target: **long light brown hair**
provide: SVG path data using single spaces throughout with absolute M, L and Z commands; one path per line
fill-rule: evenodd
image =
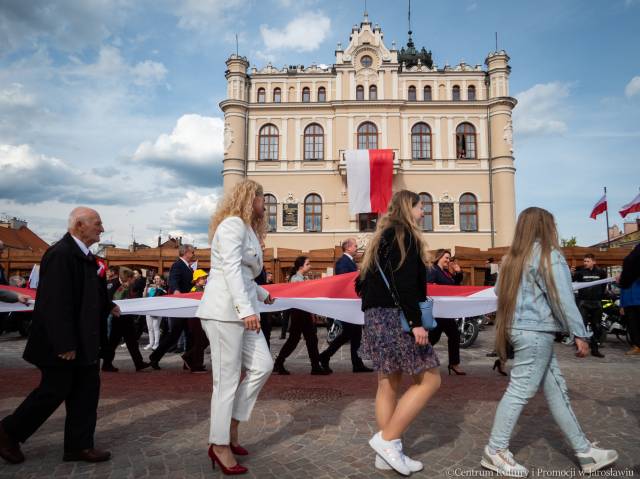
M 235 185 L 231 191 L 225 195 L 222 201 L 211 218 L 209 229 L 209 241 L 211 242 L 217 228 L 222 221 L 228 217 L 236 216 L 241 218 L 246 224 L 251 226 L 259 238 L 263 238 L 266 233 L 266 224 L 264 216 L 258 217 L 253 213 L 253 201 L 258 196 L 263 196 L 263 189 L 260 184 L 252 180 L 245 179 Z
M 406 259 L 407 253 L 405 246 L 405 236 L 408 231 L 416 245 L 417 250 L 425 266 L 428 262 L 428 255 L 426 249 L 426 244 L 422 239 L 422 234 L 415 219 L 413 218 L 411 210 L 420 200 L 419 194 L 406 190 L 402 190 L 395 193 L 392 197 L 387 211 L 378 221 L 376 230 L 367 247 L 363 260 L 360 278 L 364 279 L 368 271 L 372 270 L 376 268 L 375 261 L 377 257 L 383 233 L 386 229 L 393 227 L 395 231 L 394 237 L 400 249 L 400 263 L 396 266 L 396 270 L 400 268 Z
M 515 311 L 518 293 L 521 283 L 524 270 L 530 259 L 535 243 L 540 246 L 540 264 L 536 265 L 540 274 L 546 285 L 550 305 L 555 314 L 560 314 L 559 320 L 565 325 L 566 321 L 562 314 L 557 291 L 551 268 L 551 254 L 553 250 L 561 251 L 558 239 L 558 235 L 553 215 L 546 210 L 536 207 L 530 207 L 521 212 L 518 218 L 514 234 L 514 239 L 507 254 L 503 259 L 496 291 L 498 302 L 496 320 L 496 351 L 501 359 L 505 360 L 507 356 L 507 345 Z

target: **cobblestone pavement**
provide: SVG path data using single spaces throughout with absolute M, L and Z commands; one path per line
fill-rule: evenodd
M 218 477 L 222 473 L 213 471 L 206 455 L 211 387 L 211 376 L 183 373 L 178 355 L 170 354 L 162 360 L 163 370 L 136 374 L 126 349 L 119 348 L 115 364 L 121 372 L 103 375 L 96 445 L 112 450 L 113 460 L 98 465 L 61 462 L 64 409 L 60 408 L 22 448 L 28 460 L 19 466 L 0 463 L 0 478 L 189 478 Z M 374 455 L 366 442 L 376 430 L 374 414 L 375 374 L 352 374 L 348 345 L 342 348 L 331 363 L 335 374 L 325 377 L 311 376 L 303 340 L 287 364 L 292 376 L 272 376 L 261 394 L 251 421 L 241 427 L 241 442 L 253 453 L 241 463 L 249 467 L 249 478 L 346 478 L 399 477 L 393 472 L 379 472 L 373 468 Z M 425 471 L 414 475 L 428 478 L 485 475 L 478 462 L 490 430 L 496 406 L 508 381 L 491 370 L 493 360 L 485 356 L 492 346 L 493 328 L 487 327 L 473 347 L 462 351 L 462 363 L 469 376 L 447 376 L 444 365 L 442 388 L 406 434 L 404 441 L 406 452 L 425 463 Z M 573 357 L 573 349 L 558 343 L 556 347 L 578 418 L 590 439 L 619 451 L 620 458 L 610 475 L 640 476 L 640 357 L 624 357 L 625 346 L 614 338 L 607 342 L 604 359 Z M 577 474 L 575 458 L 550 415 L 541 392 L 526 407 L 511 444 L 517 458 L 531 469 L 534 477 L 570 477 Z M 0 418 L 12 411 L 39 381 L 38 371 L 20 359 L 25 341 L 12 334 L 0 336 Z M 446 365 L 446 337 L 436 348 Z M 280 350 L 279 330 L 274 330 L 272 351 Z M 326 345 L 326 330 L 320 329 L 321 349 Z

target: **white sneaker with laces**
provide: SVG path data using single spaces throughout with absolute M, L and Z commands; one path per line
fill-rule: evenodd
M 583 472 L 588 473 L 593 473 L 615 462 L 618 458 L 618 453 L 614 450 L 607 450 L 596 447 L 597 442 L 592 442 L 589 452 L 583 453 L 578 453 L 576 454 Z
M 370 439 L 369 444 L 385 463 L 397 472 L 408 477 L 410 475 L 411 471 L 404 458 L 395 441 L 387 441 L 383 439 L 380 432 L 378 432 Z
M 494 454 L 491 453 L 488 446 L 485 446 L 481 462 L 481 466 L 489 470 L 496 472 L 500 475 L 511 477 L 527 477 L 529 473 L 528 469 L 515 461 L 512 453 L 508 450 L 504 450 L 498 451 Z
M 412 473 L 421 471 L 424 467 L 422 462 L 412 459 L 404 454 L 401 440 L 397 439 L 392 441 L 396 446 L 400 452 L 406 464 L 409 468 Z M 375 467 L 380 470 L 392 470 L 392 467 L 388 465 L 380 455 L 376 455 L 375 463 Z

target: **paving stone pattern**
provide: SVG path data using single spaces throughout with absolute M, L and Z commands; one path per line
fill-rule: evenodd
M 178 354 L 169 354 L 161 361 L 162 371 L 136 373 L 125 348 L 118 348 L 115 364 L 121 372 L 103 374 L 96 444 L 112 451 L 114 459 L 100 465 L 61 462 L 64 408 L 60 408 L 22 448 L 28 460 L 19 466 L 0 463 L 0 479 L 71 478 L 101 479 L 150 478 L 200 478 L 221 477 L 219 470 L 213 471 L 206 453 L 212 377 L 183 372 Z M 263 390 L 250 421 L 241 426 L 241 443 L 253 453 L 240 461 L 250 469 L 246 477 L 261 478 L 399 478 L 394 472 L 379 472 L 373 466 L 374 454 L 366 442 L 376 430 L 374 411 L 376 374 L 352 374 L 348 346 L 343 347 L 330 363 L 335 372 L 329 376 L 311 376 L 303 340 L 286 364 L 291 376 L 273 375 Z M 478 463 L 490 430 L 496 407 L 508 381 L 491 370 L 493 359 L 485 356 L 493 344 L 493 327 L 486 327 L 473 347 L 462 351 L 462 364 L 469 376 L 447 376 L 446 336 L 436 348 L 443 362 L 441 389 L 403 438 L 407 454 L 425 463 L 425 470 L 413 475 L 426 478 L 487 476 Z M 625 357 L 626 345 L 613 338 L 605 346 L 606 359 L 576 359 L 570 346 L 556 345 L 562 369 L 569 385 L 573 407 L 589 439 L 619 450 L 620 458 L 611 474 L 640 477 L 640 357 Z M 578 474 L 574 456 L 549 413 L 541 391 L 526 407 L 510 447 L 518 460 L 532 469 L 533 477 L 570 477 Z M 39 371 L 20 359 L 25 341 L 14 334 L 0 336 L 0 418 L 11 412 L 39 381 Z M 273 333 L 272 350 L 276 354 L 283 343 L 276 328 Z M 319 330 L 321 349 L 326 346 L 326 329 Z

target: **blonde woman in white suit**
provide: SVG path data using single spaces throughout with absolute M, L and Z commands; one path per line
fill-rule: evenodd
M 260 332 L 259 301 L 269 304 L 273 302 L 265 289 L 255 283 L 254 278 L 261 273 L 263 266 L 260 238 L 265 230 L 263 189 L 257 182 L 245 180 L 236 185 L 225 198 L 212 217 L 209 232 L 211 243 L 211 268 L 208 281 L 197 314 L 210 341 L 213 384 L 211 408 L 210 442 L 209 453 L 214 469 L 216 462 L 226 475 L 245 474 L 246 468 L 237 463 L 234 455 L 247 455 L 248 451 L 239 445 L 238 438 L 238 427 L 240 422 L 248 420 L 260 391 L 273 369 L 273 361 L 264 336 Z M 240 382 L 242 369 L 246 374 Z

